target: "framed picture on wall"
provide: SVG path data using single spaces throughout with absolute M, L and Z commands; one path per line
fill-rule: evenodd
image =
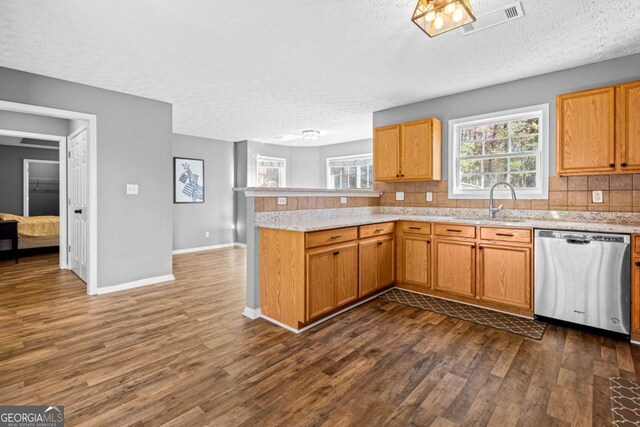
M 204 203 L 205 192 L 204 175 L 204 159 L 197 159 L 174 157 L 174 203 Z

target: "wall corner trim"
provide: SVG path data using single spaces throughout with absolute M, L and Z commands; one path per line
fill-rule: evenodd
M 96 295 L 100 295 L 115 292 L 151 285 L 157 284 L 164 283 L 175 280 L 174 274 L 167 275 L 154 277 L 138 280 L 117 285 L 110 286 L 106 287 L 102 287 L 97 288 Z
M 255 309 L 249 308 L 250 307 L 245 307 L 243 312 L 242 314 L 252 320 L 254 320 L 261 317 L 261 312 L 259 308 Z

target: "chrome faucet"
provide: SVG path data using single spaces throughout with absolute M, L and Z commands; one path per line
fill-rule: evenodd
M 516 194 L 513 185 L 508 182 L 504 181 L 500 181 L 492 185 L 490 190 L 489 213 L 489 218 L 495 218 L 496 213 L 503 209 L 503 204 L 496 208 L 494 208 L 494 192 L 495 188 L 499 185 L 507 185 L 510 189 L 512 194 L 513 200 L 517 200 Z

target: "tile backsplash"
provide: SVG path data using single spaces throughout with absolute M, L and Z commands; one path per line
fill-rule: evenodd
M 570 211 L 634 212 L 640 212 L 640 174 L 632 175 L 589 176 L 571 177 L 549 177 L 549 200 L 498 200 L 497 204 L 503 204 L 505 208 L 512 209 Z M 448 182 L 444 181 L 432 182 L 392 183 L 375 183 L 374 189 L 381 192 L 380 205 L 387 206 L 447 207 L 452 208 L 488 208 L 488 200 L 454 199 L 448 199 Z M 603 203 L 592 203 L 591 192 L 596 190 L 603 191 Z M 405 192 L 404 201 L 395 201 L 395 192 Z M 426 192 L 433 192 L 433 201 L 426 202 Z
M 347 197 L 347 204 L 341 203 L 341 197 L 313 196 L 302 196 L 300 197 L 286 197 L 287 201 L 286 205 L 277 205 L 277 197 L 255 197 L 255 212 L 295 211 L 296 210 L 323 209 L 346 208 L 380 206 L 380 198 L 376 196 L 374 197 Z

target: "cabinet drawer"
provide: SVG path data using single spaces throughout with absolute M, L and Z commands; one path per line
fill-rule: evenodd
M 435 235 L 468 238 L 476 238 L 476 230 L 475 226 L 462 225 L 448 224 L 435 224 Z
M 359 227 L 359 237 L 364 238 L 373 237 L 381 235 L 390 234 L 394 232 L 395 228 L 395 223 L 391 222 L 385 223 L 373 224 Z
M 431 235 L 431 224 L 422 222 L 403 222 L 402 227 L 403 233 L 415 234 L 426 235 Z
M 350 227 L 346 228 L 327 230 L 306 233 L 306 248 L 312 248 L 331 244 L 344 242 L 357 239 L 358 235 L 358 227 Z
M 502 241 L 506 242 L 527 243 L 531 243 L 532 239 L 532 233 L 530 229 L 495 228 L 491 227 L 481 227 L 480 232 L 480 236 L 482 240 Z

